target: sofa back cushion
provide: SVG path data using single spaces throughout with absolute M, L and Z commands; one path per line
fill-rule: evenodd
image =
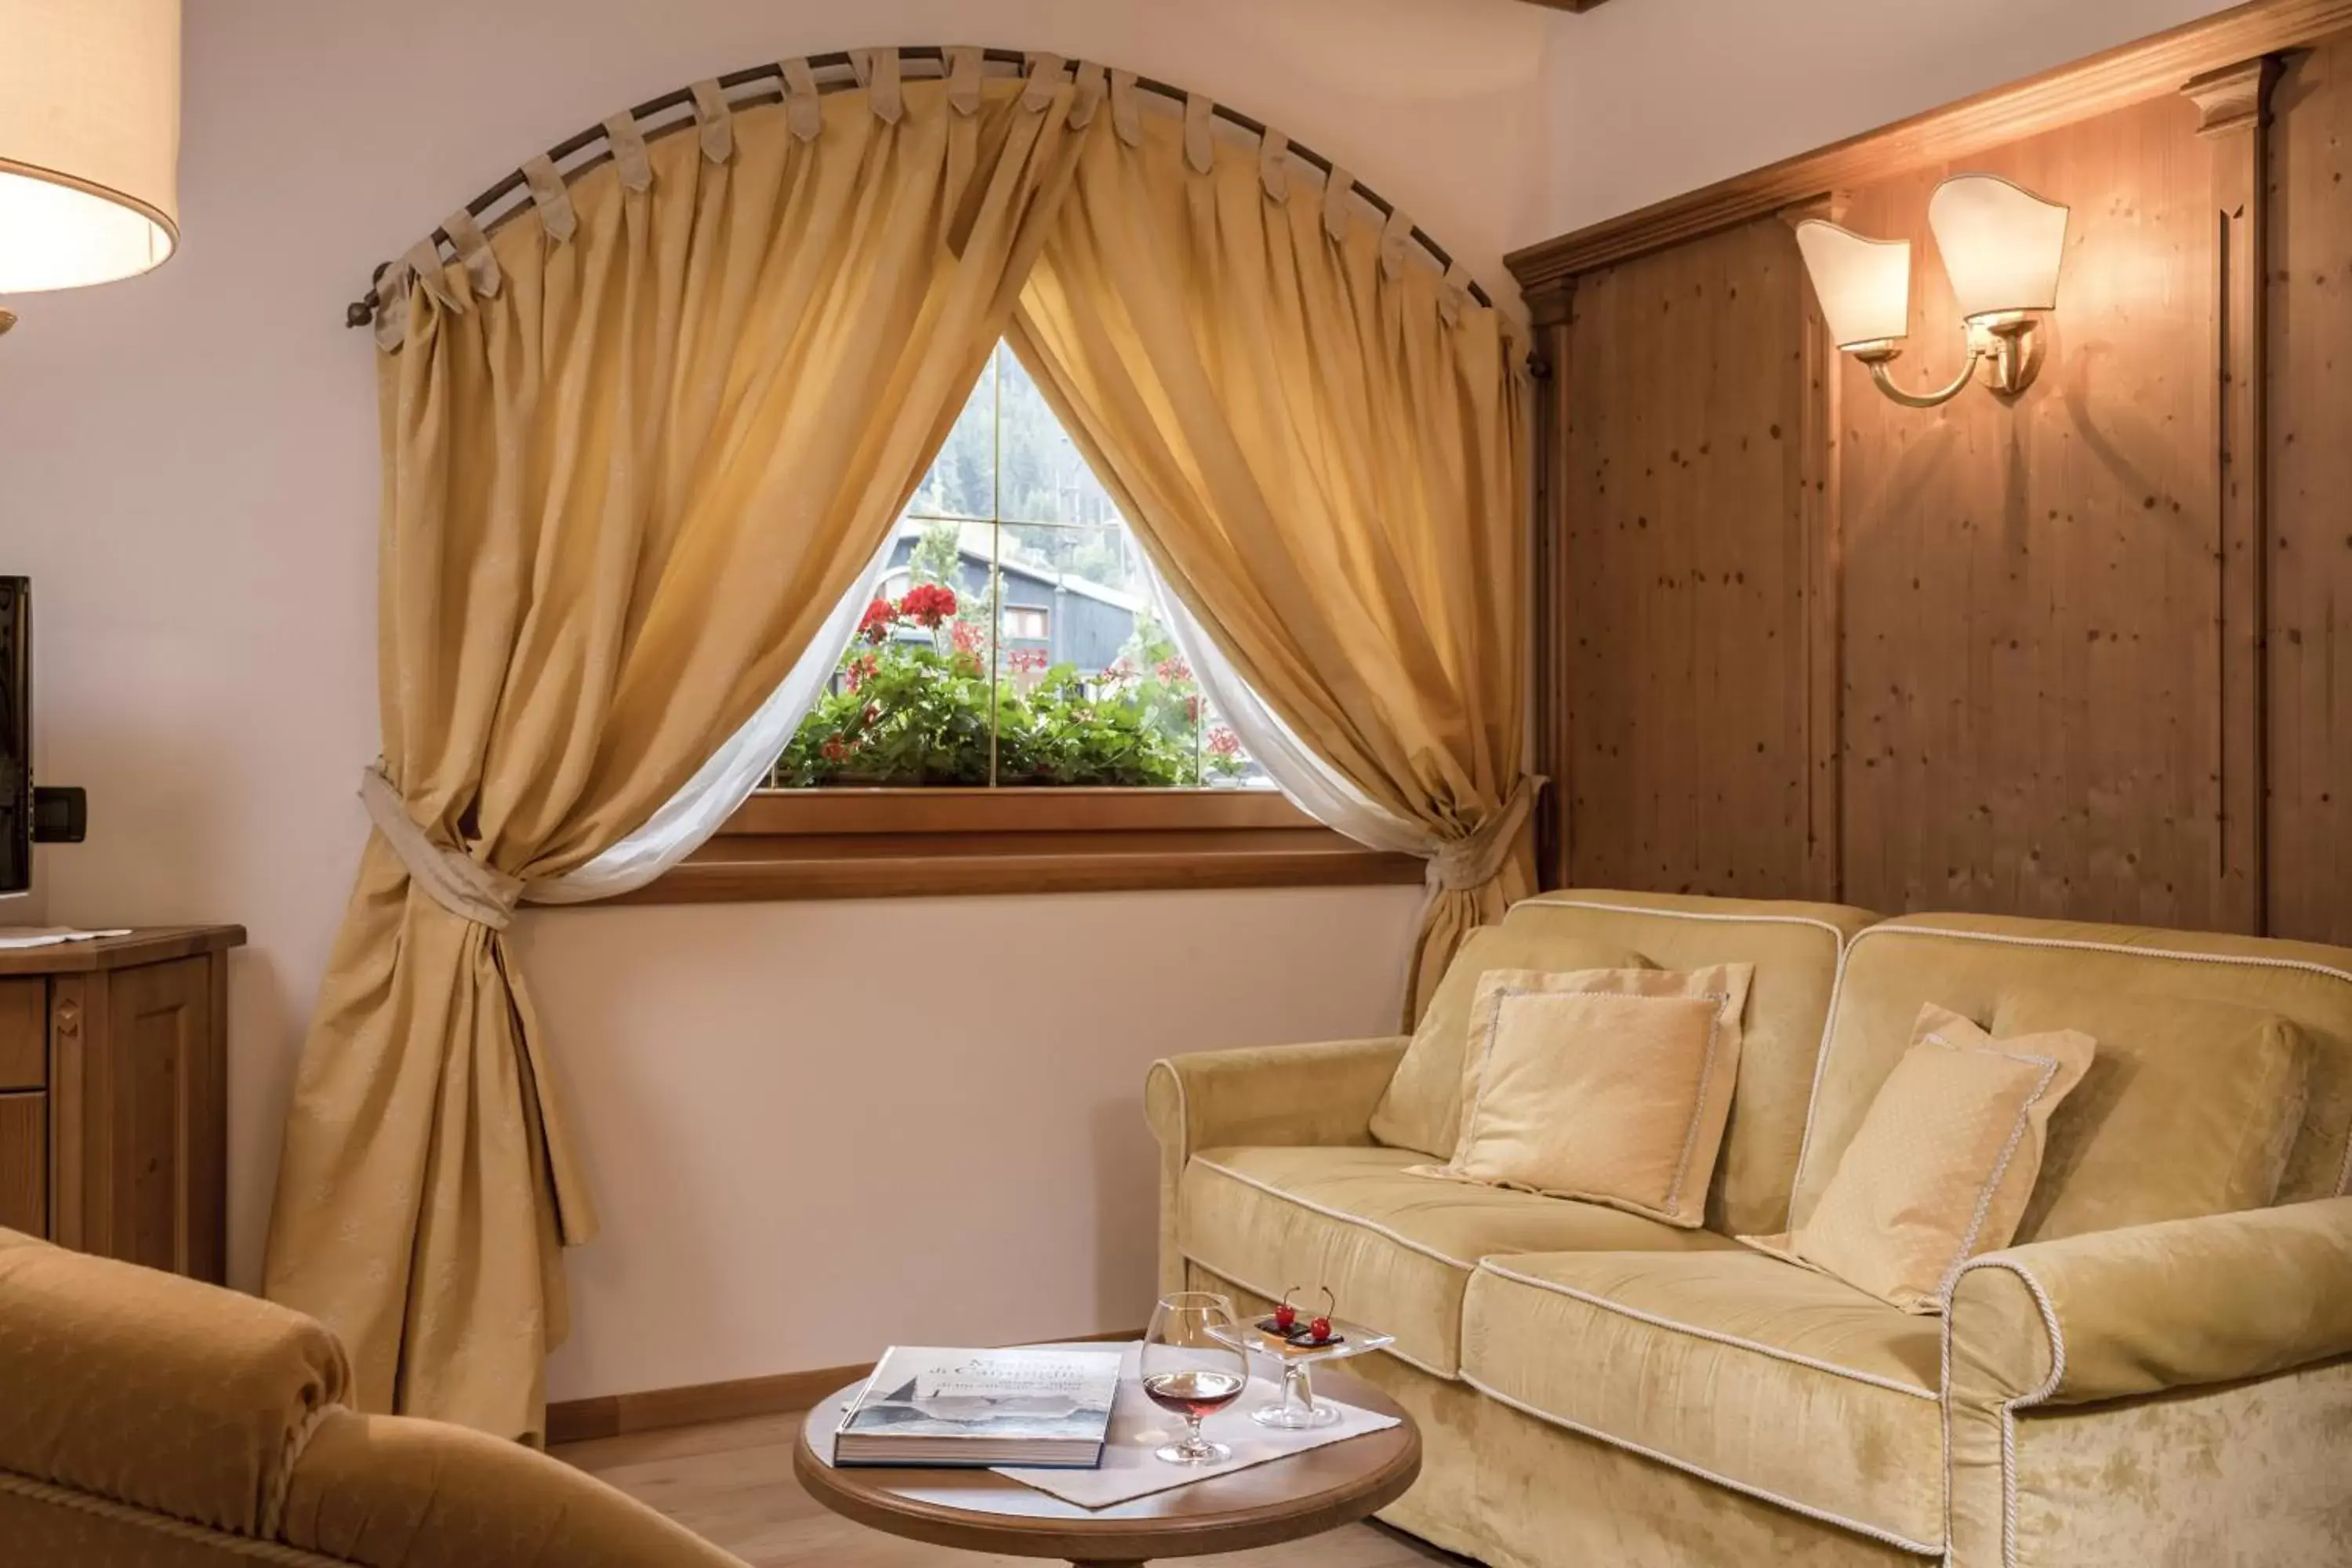
M 1710 1230 L 1765 1234 L 1786 1228 L 1788 1195 L 1796 1167 L 1813 1070 L 1843 944 L 1876 918 L 1866 911 L 1842 906 L 1570 889 L 1540 895 L 1517 903 L 1481 948 L 1465 948 L 1477 973 L 1448 973 L 1442 993 L 1460 984 L 1460 1034 L 1467 1036 L 1467 1005 L 1479 973 L 1489 968 L 1572 969 L 1623 966 L 1593 962 L 1593 954 L 1612 950 L 1633 953 L 1652 967 L 1685 972 L 1741 962 L 1753 965 L 1737 1087 L 1706 1210 Z M 1381 1142 L 1450 1159 L 1459 1128 L 1458 1054 L 1453 1110 L 1440 1141 L 1415 1143 L 1396 1136 L 1396 1117 L 1377 1119 L 1371 1130 Z
M 1906 1047 L 1922 1004 L 1947 1006 L 2002 1037 L 2056 1028 L 2080 1029 L 2098 1042 L 2093 1075 L 2053 1119 L 2043 1176 L 2015 1239 L 2023 1242 L 2334 1194 L 2345 1188 L 2352 1126 L 2352 952 L 2323 946 L 2244 937 L 1987 916 L 1917 914 L 1874 926 L 1851 944 L 1838 993 L 1791 1208 L 1794 1223 L 1805 1222 L 1874 1096 Z

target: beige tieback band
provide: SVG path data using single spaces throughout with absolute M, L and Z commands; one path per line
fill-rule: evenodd
M 1538 794 L 1546 780 L 1538 775 L 1524 775 L 1501 810 L 1463 838 L 1443 842 L 1429 861 L 1427 882 L 1431 892 L 1469 892 L 1494 880 L 1501 872 L 1512 847 L 1528 817 Z
M 378 833 L 384 838 L 415 883 L 452 913 L 497 931 L 509 927 L 524 883 L 456 849 L 434 843 L 411 817 L 402 797 L 379 762 L 364 770 L 360 795 Z

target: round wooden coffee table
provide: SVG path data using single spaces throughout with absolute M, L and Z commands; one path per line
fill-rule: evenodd
M 1364 1518 L 1402 1495 L 1420 1472 L 1422 1441 L 1410 1416 L 1370 1384 L 1332 1371 L 1318 1377 L 1319 1394 L 1399 1419 L 1392 1427 L 1098 1510 L 1085 1509 L 985 1469 L 835 1468 L 824 1460 L 843 1408 L 864 1384 L 855 1383 L 811 1410 L 794 1450 L 794 1472 L 810 1495 L 837 1513 L 881 1531 L 947 1547 L 1015 1556 L 1057 1559 L 1096 1568 L 1244 1550 L 1314 1536 Z

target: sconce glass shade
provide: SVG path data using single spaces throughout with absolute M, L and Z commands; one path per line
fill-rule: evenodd
M 1928 202 L 1928 217 L 1962 316 L 1969 319 L 2001 312 L 2054 310 L 2069 208 L 2042 199 L 2004 179 L 1988 174 L 1963 174 L 1945 180 Z
M 1808 219 L 1796 226 L 1798 243 L 1834 342 L 1842 348 L 1905 338 L 1908 331 L 1909 241 L 1876 241 L 1821 219 Z
M 180 0 L 0 0 L 0 295 L 107 282 L 145 271 L 169 258 L 177 241 L 176 172 L 180 118 Z

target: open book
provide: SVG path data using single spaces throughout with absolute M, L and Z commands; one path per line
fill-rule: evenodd
M 1119 1351 L 975 1350 L 891 1347 L 845 1413 L 835 1435 L 834 1462 L 841 1466 L 1001 1466 L 1090 1468 L 1099 1464 L 1123 1361 Z

